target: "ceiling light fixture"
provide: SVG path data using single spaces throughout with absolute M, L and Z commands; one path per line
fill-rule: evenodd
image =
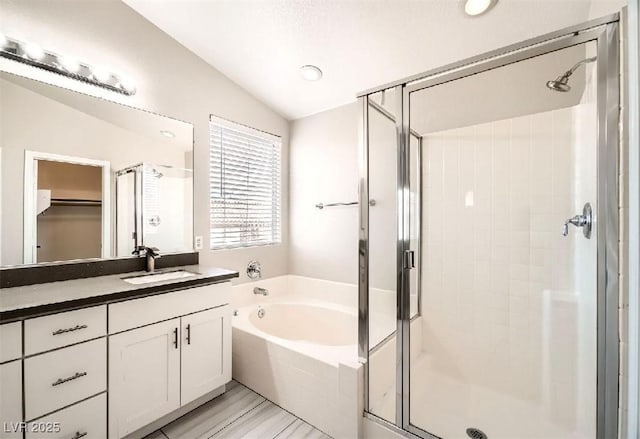
M 303 65 L 300 69 L 301 74 L 303 78 L 309 81 L 316 81 L 321 79 L 323 75 L 321 69 L 316 66 L 312 65 Z
M 34 43 L 26 43 L 0 34 L 0 56 L 15 61 L 39 68 L 119 93 L 129 96 L 135 94 L 136 90 L 135 83 L 129 78 L 123 75 L 118 75 L 101 66 L 92 66 L 82 63 L 70 56 L 60 55 L 42 48 Z
M 466 0 L 465 2 L 464 9 L 465 13 L 470 16 L 477 16 L 482 14 L 488 11 L 498 0 Z
M 171 131 L 165 130 L 161 130 L 160 133 L 165 137 L 170 138 L 174 138 L 177 136 Z

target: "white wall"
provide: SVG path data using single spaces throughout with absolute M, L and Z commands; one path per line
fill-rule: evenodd
M 622 8 L 628 4 L 628 1 L 624 0 L 595 0 L 591 2 L 590 7 L 588 14 L 588 19 L 595 19 L 611 14 L 619 12 Z
M 358 189 L 357 112 L 357 107 L 355 103 L 295 121 L 291 125 L 291 143 L 290 158 L 290 218 L 295 218 L 290 227 L 290 272 L 299 275 L 350 283 L 357 283 L 358 221 L 358 206 L 334 207 L 320 210 L 314 207 L 317 203 L 348 202 L 358 200 Z
M 207 243 L 209 226 L 208 198 L 208 115 L 213 114 L 283 136 L 283 245 L 227 251 L 201 251 L 200 258 L 202 263 L 235 269 L 243 273 L 249 259 L 258 259 L 263 263 L 263 275 L 271 276 L 287 273 L 288 188 L 288 122 L 283 118 L 136 13 L 118 0 L 105 0 L 88 2 L 56 0 L 49 2 L 34 0 L 1 0 L 0 9 L 2 31 L 9 36 L 26 41 L 32 41 L 57 52 L 72 55 L 91 64 L 104 64 L 117 71 L 124 72 L 136 79 L 139 91 L 132 97 L 125 97 L 50 75 L 28 69 L 31 75 L 45 75 L 47 80 L 83 91 L 96 93 L 117 101 L 193 123 L 195 140 L 194 160 L 195 164 L 195 234 L 204 236 Z M 10 61 L 2 60 L 0 68 L 6 68 Z

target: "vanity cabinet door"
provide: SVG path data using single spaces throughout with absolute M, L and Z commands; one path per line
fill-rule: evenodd
M 0 422 L 1 426 L 0 434 L 0 438 L 5 439 L 15 439 L 22 438 L 21 428 L 22 416 L 22 360 L 18 360 L 0 365 Z
M 120 438 L 162 417 L 180 406 L 180 318 L 170 320 L 114 335 L 109 338 L 109 437 Z
M 182 369 L 181 404 L 184 405 L 226 383 L 231 380 L 231 309 L 228 305 L 200 312 L 182 317 L 182 356 L 181 363 Z

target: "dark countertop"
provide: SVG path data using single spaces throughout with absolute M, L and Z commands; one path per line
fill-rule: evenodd
M 124 281 L 123 278 L 145 275 L 144 271 L 63 281 L 0 289 L 0 323 L 6 323 L 19 320 L 86 307 L 139 298 L 194 287 L 226 281 L 239 276 L 238 272 L 226 269 L 209 267 L 201 265 L 189 265 L 156 270 L 156 273 L 161 273 L 182 270 L 198 273 L 197 275 L 185 278 L 168 280 L 135 285 Z

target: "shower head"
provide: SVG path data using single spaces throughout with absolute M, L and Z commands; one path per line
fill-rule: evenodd
M 568 84 L 569 75 L 566 74 L 559 77 L 555 80 L 549 81 L 546 84 L 547 87 L 553 91 L 566 92 L 570 91 L 571 87 Z
M 568 83 L 570 77 L 580 65 L 588 63 L 593 62 L 598 58 L 593 57 L 582 60 L 577 63 L 570 69 L 560 76 L 554 80 L 549 81 L 545 84 L 550 90 L 562 92 L 566 92 L 570 91 L 571 87 Z
M 165 175 L 157 170 L 158 169 L 153 168 L 152 171 L 152 175 L 157 178 L 161 178 Z

